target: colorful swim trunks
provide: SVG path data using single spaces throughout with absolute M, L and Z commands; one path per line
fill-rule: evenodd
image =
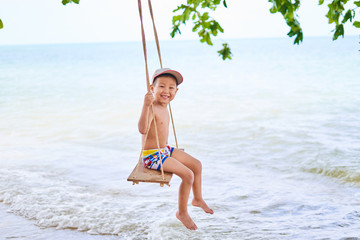
M 148 150 L 144 150 L 142 153 L 142 158 L 144 166 L 145 167 L 150 169 L 159 170 L 161 169 L 160 161 L 159 157 L 159 153 L 158 149 L 150 149 Z M 165 160 L 172 155 L 174 148 L 174 147 L 167 146 L 164 148 L 160 149 L 161 153 L 162 164 Z

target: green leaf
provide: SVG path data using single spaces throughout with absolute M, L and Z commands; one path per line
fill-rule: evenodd
M 196 19 L 196 15 L 197 14 L 193 13 L 192 18 L 192 20 L 195 20 Z
M 3 23 L 1 19 L 0 20 L 0 29 L 4 28 L 3 27 Z
M 172 21 L 173 24 L 177 23 L 176 22 L 181 20 L 181 16 L 183 15 L 175 15 L 177 16 L 173 16 Z
M 204 38 L 205 30 L 203 29 L 198 32 L 199 37 L 200 37 Z M 204 39 L 204 41 L 205 41 L 205 40 Z
M 211 33 L 213 36 L 217 36 L 218 32 L 217 27 L 217 23 L 213 21 L 212 23 L 213 23 L 210 27 Z
M 360 22 L 359 21 L 355 21 L 353 24 L 356 28 L 360 28 Z
M 182 21 L 184 24 L 187 19 L 188 21 L 190 16 L 191 10 L 190 8 L 186 8 L 183 14 L 183 21 Z
M 71 1 L 77 4 L 79 4 L 80 0 L 73 0 Z
M 194 27 L 192 29 L 193 32 L 196 32 L 200 26 L 200 23 L 198 22 L 197 21 L 194 25 Z
M 217 28 L 218 30 L 223 33 L 224 31 L 224 30 L 218 23 Z
M 275 4 L 270 10 L 271 13 L 274 13 L 278 12 L 278 9 Z
M 226 0 L 223 0 L 223 4 L 226 9 L 227 7 L 227 5 Z
M 213 43 L 211 41 L 210 35 L 211 34 L 207 33 L 205 35 L 205 40 L 208 45 L 213 45 Z
M 71 2 L 71 0 L 62 0 L 62 4 L 65 5 Z
M 210 13 L 206 12 L 200 17 L 202 21 L 205 21 L 209 19 L 209 14 Z
M 178 11 L 183 8 L 180 7 L 182 6 L 178 6 L 177 8 L 172 11 L 174 12 Z
M 173 25 L 173 29 L 171 33 L 170 34 L 171 37 L 174 38 L 176 33 L 182 34 L 181 33 L 181 32 L 179 28 L 180 24 L 176 24 L 178 25 Z
M 336 26 L 334 35 L 333 36 L 333 40 L 337 40 L 339 36 L 345 37 L 344 36 L 344 29 L 343 24 L 340 24 Z
M 296 35 L 297 33 L 291 30 L 286 34 L 290 37 L 292 37 Z
M 324 2 L 324 0 L 319 0 L 319 5 L 322 5 Z
M 360 7 L 360 1 L 355 1 L 354 4 L 358 7 Z
M 342 23 L 346 23 L 350 18 L 350 22 L 352 22 L 352 10 L 349 9 L 344 16 L 343 21 L 342 19 Z
M 299 31 L 297 34 L 297 36 L 294 41 L 294 44 L 300 45 L 298 44 L 303 41 L 303 35 L 302 31 Z
M 294 19 L 294 16 L 293 11 L 287 11 L 284 16 L 286 20 L 287 19 Z
M 228 45 L 229 44 L 225 43 L 223 45 L 223 49 L 222 49 L 216 52 L 220 53 L 219 54 L 219 56 L 222 56 L 223 61 L 224 60 L 229 59 L 231 60 L 232 58 L 231 57 L 232 55 L 231 50 Z
M 211 24 L 210 20 L 209 22 L 202 22 L 202 24 L 203 28 L 208 29 L 210 28 Z

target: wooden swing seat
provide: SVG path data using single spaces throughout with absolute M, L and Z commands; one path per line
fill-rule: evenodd
M 171 179 L 173 174 L 168 172 L 164 172 L 164 180 L 162 177 L 161 171 L 154 170 L 146 168 L 145 168 L 141 163 L 138 168 L 137 174 L 136 175 L 136 170 L 137 166 L 136 165 L 132 172 L 129 176 L 127 180 L 128 181 L 132 181 L 133 185 L 138 184 L 140 183 L 138 182 L 146 182 L 159 183 L 162 188 L 165 184 L 169 186 L 171 185 L 169 183 Z

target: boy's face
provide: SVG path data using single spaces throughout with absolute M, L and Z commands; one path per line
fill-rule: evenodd
M 155 101 L 157 101 L 160 103 L 166 103 L 166 104 L 173 100 L 178 90 L 176 82 L 172 77 L 165 76 L 161 76 L 157 78 L 156 78 L 155 82 L 151 86 L 151 91 L 152 91 L 154 95 Z

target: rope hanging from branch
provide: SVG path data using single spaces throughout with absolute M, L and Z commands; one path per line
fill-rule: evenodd
M 138 4 L 139 14 L 141 26 L 142 41 L 144 57 L 145 62 L 146 78 L 147 90 L 150 91 L 150 82 L 149 77 L 148 64 L 145 33 L 144 29 L 141 0 L 138 0 Z M 155 24 L 153 12 L 152 7 L 151 0 L 148 0 L 149 9 L 152 21 L 154 34 L 156 43 L 160 67 L 163 68 L 161 56 L 160 46 L 157 32 Z M 135 178 L 138 171 L 139 165 L 141 164 L 142 158 L 142 153 L 144 150 L 145 143 L 148 136 L 149 130 L 151 125 L 151 121 L 148 125 L 147 132 L 146 132 L 142 146 L 142 148 L 137 166 L 136 165 Z M 157 145 L 159 153 L 160 153 L 160 147 L 155 114 L 153 105 L 151 105 L 151 110 L 153 118 L 155 130 Z M 178 144 L 176 134 L 174 122 L 171 107 L 169 102 L 169 109 L 175 140 L 176 144 L 176 148 L 178 148 Z M 164 173 L 162 163 L 162 159 L 161 154 L 159 154 L 162 178 L 164 181 Z

